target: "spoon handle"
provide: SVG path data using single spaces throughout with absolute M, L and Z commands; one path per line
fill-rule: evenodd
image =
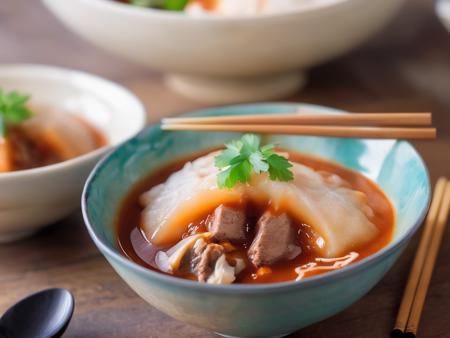
M 10 338 L 11 336 L 7 334 L 7 332 L 3 325 L 1 325 L 1 318 L 0 321 L 0 338 Z

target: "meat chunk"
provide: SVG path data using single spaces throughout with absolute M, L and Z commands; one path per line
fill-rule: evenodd
M 301 253 L 301 248 L 295 244 L 296 242 L 296 234 L 289 218 L 285 212 L 279 215 L 274 215 L 267 210 L 260 218 L 257 223 L 257 233 L 249 249 L 248 254 L 251 261 L 256 267 L 260 267 L 264 265 L 270 265 L 283 259 L 293 259 Z
M 232 241 L 243 241 L 245 238 L 245 212 L 241 209 L 237 209 L 223 205 L 216 208 L 214 213 L 213 220 L 209 227 L 209 230 L 218 241 L 223 241 L 227 240 Z
M 245 263 L 243 259 L 239 258 L 234 258 L 235 266 L 228 264 L 226 253 L 227 250 L 221 245 L 215 244 L 214 243 L 208 244 L 203 239 L 199 239 L 195 244 L 190 253 L 191 268 L 191 272 L 197 275 L 198 281 L 213 284 L 230 284 L 234 282 L 237 275 L 245 269 Z
M 224 250 L 222 246 L 217 244 L 211 243 L 206 246 L 201 254 L 200 259 L 196 267 L 196 271 L 198 278 L 199 282 L 207 282 L 209 276 L 213 273 L 217 260 L 224 254 Z
M 187 257 L 188 261 L 190 261 L 190 268 L 191 272 L 196 273 L 198 269 L 197 269 L 200 262 L 202 258 L 202 254 L 205 250 L 208 244 L 204 239 L 200 239 L 195 242 L 195 243 L 190 253 Z

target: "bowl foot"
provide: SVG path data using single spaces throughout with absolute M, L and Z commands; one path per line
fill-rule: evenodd
M 168 75 L 166 79 L 168 86 L 184 96 L 194 100 L 208 103 L 219 104 L 279 99 L 293 94 L 299 91 L 306 83 L 306 74 L 299 72 L 291 72 L 291 73 L 260 77 L 244 78 L 201 77 L 184 75 Z
M 269 336 L 259 337 L 260 338 L 281 338 L 289 335 L 291 333 L 287 333 L 285 334 L 273 336 Z M 216 331 L 216 335 L 217 334 L 220 336 L 228 338 L 246 338 L 244 337 L 233 336 L 217 333 Z

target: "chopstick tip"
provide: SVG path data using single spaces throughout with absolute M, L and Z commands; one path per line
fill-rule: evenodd
M 433 128 L 433 138 L 436 139 L 438 135 L 437 130 L 437 128 Z
M 396 328 L 391 331 L 391 338 L 403 338 L 404 334 L 403 330 L 399 329 L 400 328 Z
M 404 338 L 416 338 L 416 334 L 412 332 L 406 332 L 401 336 Z

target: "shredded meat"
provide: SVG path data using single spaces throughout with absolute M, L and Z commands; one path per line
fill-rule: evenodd
M 211 243 L 206 246 L 201 254 L 200 259 L 196 267 L 196 271 L 198 278 L 199 282 L 206 282 L 209 276 L 213 273 L 215 265 L 220 256 L 224 253 L 223 247 L 217 244 Z
M 197 272 L 197 268 L 201 260 L 202 254 L 206 248 L 207 244 L 207 243 L 204 239 L 200 239 L 195 242 L 195 243 L 193 248 L 188 256 L 188 260 L 190 261 L 190 270 L 195 273 Z

